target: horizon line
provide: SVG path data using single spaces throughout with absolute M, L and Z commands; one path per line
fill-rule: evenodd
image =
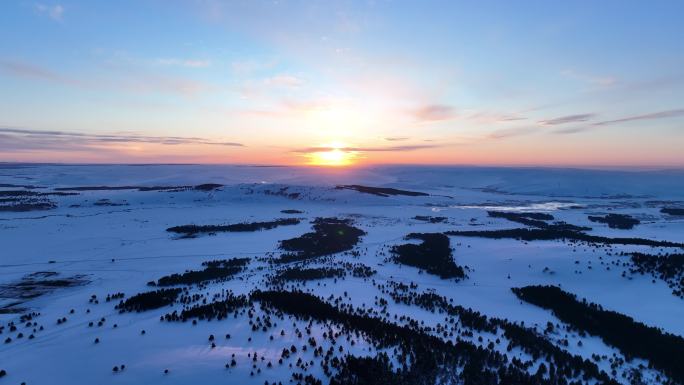
M 684 165 L 583 165 L 561 164 L 557 165 L 527 164 L 477 164 L 455 163 L 451 164 L 441 163 L 372 163 L 337 166 L 302 164 L 269 164 L 247 163 L 193 163 L 181 162 L 177 163 L 167 162 L 125 162 L 119 163 L 97 162 L 88 163 L 78 162 L 44 162 L 0 161 L 0 165 L 58 166 L 223 166 L 246 167 L 285 167 L 339 170 L 372 167 L 436 167 L 491 168 L 517 168 L 540 169 L 566 169 L 589 170 L 654 171 L 684 171 Z

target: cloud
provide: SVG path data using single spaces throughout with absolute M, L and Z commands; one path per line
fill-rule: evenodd
M 304 80 L 292 75 L 282 74 L 278 75 L 264 79 L 264 84 L 267 85 L 296 88 L 304 84 Z
M 157 92 L 162 93 L 178 94 L 187 96 L 191 96 L 211 90 L 214 87 L 206 83 L 183 77 L 168 76 L 139 73 L 128 73 L 115 87 L 122 87 L 129 91 L 145 93 L 153 93 Z
M 239 75 L 249 75 L 255 72 L 267 70 L 271 69 L 277 65 L 278 61 L 274 59 L 257 60 L 253 59 L 246 59 L 248 60 L 235 61 L 231 63 L 231 67 L 233 72 Z
M 582 81 L 590 84 L 595 86 L 608 87 L 615 85 L 617 83 L 617 79 L 611 76 L 596 76 L 579 73 L 573 70 L 565 70 L 560 72 L 564 76 Z
M 175 66 L 193 68 L 203 68 L 211 66 L 211 61 L 207 60 L 193 59 L 164 58 L 163 58 L 158 58 L 153 61 L 153 63 L 158 65 L 165 66 Z
M 645 114 L 630 116 L 622 118 L 597 122 L 590 125 L 589 126 L 573 127 L 565 129 L 554 130 L 553 133 L 560 134 L 572 134 L 589 130 L 593 127 L 607 126 L 622 123 L 626 123 L 635 121 L 652 120 L 682 117 L 684 116 L 684 108 L 682 109 L 678 109 L 668 110 Z
M 309 147 L 293 150 L 290 152 L 307 154 L 332 151 L 353 152 L 403 152 L 442 147 L 444 145 L 434 144 L 432 145 L 407 145 L 399 146 L 377 147 L 341 147 L 319 146 Z
M 157 93 L 177 94 L 191 96 L 216 89 L 214 85 L 184 77 L 163 75 L 146 71 L 138 71 L 114 72 L 103 81 L 96 78 L 75 78 L 63 75 L 49 69 L 28 63 L 0 59 L 0 71 L 16 77 L 40 80 L 80 87 L 102 89 L 102 88 L 115 89 L 138 93 Z
M 2 60 L 0 60 L 0 69 L 2 71 L 18 77 L 46 80 L 60 82 L 71 82 L 66 78 L 54 72 L 44 68 L 30 64 L 21 62 Z
M 75 150 L 91 150 L 113 144 L 129 144 L 138 143 L 168 145 L 204 145 L 238 147 L 244 147 L 242 143 L 210 140 L 205 138 L 193 137 L 161 136 L 152 136 L 129 134 L 92 134 L 75 132 L 40 130 L 6 127 L 0 127 L 0 135 L 3 139 L 0 143 L 0 150 L 9 151 L 25 151 L 49 149 L 66 151 Z
M 389 141 L 393 141 L 391 142 L 398 141 L 404 141 L 410 139 L 407 137 L 385 137 L 384 140 Z
M 436 104 L 431 105 L 427 105 L 412 111 L 413 116 L 420 121 L 427 122 L 449 120 L 456 117 L 456 113 L 453 107 L 446 105 Z
M 661 75 L 651 79 L 633 82 L 624 84 L 620 89 L 622 95 L 632 95 L 637 92 L 642 93 L 647 92 L 652 93 L 652 92 L 670 88 L 681 89 L 682 84 L 684 84 L 684 71 L 677 71 L 679 72 Z
M 498 121 L 506 122 L 504 121 L 513 121 L 526 120 L 527 118 L 519 116 L 503 116 L 498 119 Z
M 64 7 L 58 4 L 50 6 L 43 4 L 34 4 L 34 8 L 38 13 L 46 15 L 52 19 L 56 21 L 62 21 L 64 13 Z
M 472 114 L 467 117 L 468 119 L 473 120 L 480 122 L 487 123 L 496 123 L 516 121 L 522 120 L 526 120 L 527 118 L 523 116 L 515 114 L 502 113 L 482 112 L 478 112 Z
M 306 100 L 302 101 L 296 100 L 286 99 L 271 108 L 268 106 L 264 106 L 264 108 L 250 109 L 245 109 L 240 112 L 247 115 L 268 118 L 285 118 L 313 112 L 321 112 L 331 108 L 335 104 L 324 100 Z
M 645 120 L 651 120 L 677 117 L 684 116 L 684 108 L 682 109 L 667 110 L 653 113 L 631 116 L 623 118 L 613 120 L 609 120 L 595 123 L 594 126 L 599 126 L 608 125 L 627 122 Z
M 560 129 L 553 131 L 554 134 L 572 134 L 581 132 L 587 130 L 587 127 L 572 127 L 568 128 Z
M 13 153 L 22 152 L 45 151 L 66 151 L 71 152 L 92 151 L 94 146 L 89 146 L 77 140 L 70 140 L 64 137 L 58 138 L 29 137 L 11 134 L 5 134 L 0 130 L 0 153 Z
M 564 116 L 546 120 L 539 121 L 539 124 L 547 126 L 552 125 L 558 125 L 570 123 L 581 122 L 587 121 L 596 116 L 595 114 L 591 113 L 586 113 L 584 114 L 579 114 Z
M 486 136 L 489 139 L 503 139 L 511 137 L 520 136 L 530 134 L 538 131 L 538 129 L 533 127 L 522 127 L 518 128 L 513 128 L 495 131 Z

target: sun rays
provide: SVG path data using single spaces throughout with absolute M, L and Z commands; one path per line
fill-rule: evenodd
M 344 144 L 337 142 L 326 144 L 319 147 L 320 151 L 314 151 L 306 155 L 309 165 L 318 166 L 330 166 L 339 167 L 352 165 L 357 155 L 356 152 L 346 150 L 347 147 Z

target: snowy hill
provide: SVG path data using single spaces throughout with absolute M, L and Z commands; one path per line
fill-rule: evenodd
M 0 167 L 0 312 L 0 383 L 55 384 L 169 384 L 520 383 L 684 383 L 684 373 L 675 359 L 684 349 L 684 216 L 684 172 L 442 167 L 383 167 L 340 169 L 275 167 L 172 165 L 4 165 Z

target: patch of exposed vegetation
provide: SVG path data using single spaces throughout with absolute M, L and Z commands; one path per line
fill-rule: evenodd
M 684 208 L 674 208 L 668 207 L 670 208 L 663 208 L 660 210 L 661 212 L 662 213 L 674 216 L 684 216 Z
M 600 223 L 608 224 L 609 227 L 615 229 L 632 229 L 635 225 L 641 224 L 639 220 L 628 215 L 622 214 L 611 214 L 613 213 L 603 216 L 588 216 L 588 219 L 593 222 Z
M 6 190 L 4 191 L 0 191 L 0 197 L 10 197 L 19 198 L 34 197 L 57 196 L 67 196 L 78 195 L 77 193 L 55 192 L 38 192 L 34 191 L 14 190 Z
M 405 244 L 392 247 L 392 251 L 395 255 L 395 261 L 399 263 L 419 268 L 444 279 L 449 278 L 464 279 L 466 275 L 464 268 L 454 263 L 449 239 L 446 235 L 439 233 L 410 233 L 405 239 L 417 239 L 423 241 L 419 244 Z
M 519 213 L 507 212 L 489 211 L 488 214 L 490 217 L 501 218 L 535 228 L 554 231 L 572 231 L 579 232 L 592 230 L 590 227 L 578 226 L 561 221 L 557 221 L 552 223 L 545 222 L 555 218 L 550 214 L 544 213 Z
M 417 220 L 432 223 L 443 223 L 447 221 L 448 219 L 447 217 L 435 216 L 421 216 L 419 215 L 412 218 L 415 220 Z
M 0 204 L 0 212 L 21 212 L 38 211 L 49 210 L 57 208 L 57 205 L 53 202 L 44 202 L 11 203 L 9 204 Z
M 160 308 L 172 304 L 176 299 L 182 290 L 178 288 L 173 288 L 169 289 L 163 289 L 137 294 L 119 303 L 116 307 L 121 312 L 138 312 Z
M 300 220 L 295 218 L 280 218 L 272 221 L 230 224 L 226 225 L 182 225 L 169 228 L 165 231 L 182 234 L 187 237 L 192 237 L 204 233 L 233 232 L 251 232 L 272 229 L 281 226 L 292 225 L 296 225 L 300 223 Z
M 526 213 L 508 212 L 492 211 L 488 211 L 488 216 L 495 218 L 503 218 L 508 220 L 514 222 L 522 224 L 533 227 L 544 228 L 550 225 L 544 221 L 554 220 L 553 215 L 545 213 Z
M 41 188 L 41 187 L 33 185 L 20 185 L 14 184 L 0 183 L 0 188 L 15 188 L 32 189 Z
M 684 357 L 684 338 L 664 332 L 657 328 L 648 326 L 620 313 L 603 309 L 600 305 L 585 301 L 579 301 L 574 294 L 566 292 L 555 286 L 528 286 L 520 288 L 512 288 L 513 292 L 522 300 L 552 311 L 555 316 L 574 327 L 592 335 L 598 336 L 606 343 L 616 347 L 627 357 L 641 357 L 646 359 L 655 367 L 663 371 L 675 381 L 684 382 L 684 368 L 681 364 L 681 357 Z
M 390 188 L 374 187 L 358 185 L 340 185 L 335 188 L 339 190 L 345 189 L 354 190 L 359 192 L 364 193 L 385 197 L 400 195 L 403 196 L 430 196 L 426 193 Z
M 109 191 L 132 190 L 136 190 L 144 192 L 149 191 L 159 191 L 176 192 L 192 190 L 205 191 L 212 191 L 224 186 L 220 184 L 207 183 L 194 186 L 189 186 L 185 185 L 181 186 L 103 186 L 88 186 L 62 187 L 54 188 L 55 191 Z
M 1 307 L 0 308 L 0 314 L 20 314 L 26 312 L 27 310 L 26 308 L 18 307 L 19 303 L 12 303 Z
M 298 192 L 289 192 L 289 186 L 284 186 L 286 187 L 282 187 L 275 190 L 271 189 L 267 189 L 262 192 L 266 195 L 275 196 L 279 196 L 295 200 L 300 198 L 302 193 Z
M 212 191 L 220 188 L 224 186 L 222 184 L 206 183 L 207 184 L 202 184 L 194 186 L 195 191 L 196 190 L 203 191 Z
M 526 228 L 495 230 L 471 231 L 449 231 L 445 233 L 448 235 L 470 237 L 477 237 L 495 239 L 516 239 L 526 241 L 549 240 L 564 240 L 582 242 L 586 242 L 590 244 L 616 244 L 661 247 L 673 247 L 684 248 L 684 244 L 670 241 L 662 241 L 639 238 L 615 238 L 590 235 L 583 232 L 556 226 L 543 229 L 530 229 Z
M 107 191 L 128 190 L 137 190 L 142 187 L 136 186 L 81 186 L 79 187 L 58 187 L 53 189 L 56 191 Z
M 296 267 L 284 270 L 278 273 L 275 278 L 276 281 L 303 281 L 314 280 L 343 277 L 345 274 L 345 270 L 337 268 L 308 268 L 306 269 Z
M 360 241 L 361 236 L 367 234 L 363 231 L 350 225 L 350 221 L 333 218 L 317 218 L 313 223 L 313 232 L 306 233 L 298 237 L 280 241 L 280 248 L 290 253 L 281 256 L 276 262 L 282 263 L 308 259 L 337 253 L 350 250 Z
M 129 204 L 125 201 L 119 202 L 114 202 L 110 200 L 105 198 L 106 199 L 100 199 L 93 203 L 96 206 L 109 206 L 113 207 L 122 206 L 126 206 Z
M 0 191 L 0 212 L 24 212 L 49 210 L 57 208 L 57 204 L 46 197 L 53 196 L 78 195 L 76 193 L 54 192 L 42 192 L 19 190 L 9 190 L 5 191 Z
M 148 191 L 165 192 L 178 192 L 190 190 L 194 187 L 185 185 L 183 186 L 149 186 L 137 187 L 136 189 L 139 191 L 144 192 Z
M 0 298 L 11 299 L 26 300 L 44 295 L 52 292 L 58 289 L 85 285 L 89 282 L 84 275 L 77 275 L 66 277 L 59 277 L 59 273 L 48 271 L 43 271 L 26 275 L 18 281 L 4 284 L 0 284 Z
M 233 259 L 216 260 L 206 261 L 202 263 L 202 266 L 217 268 L 245 267 L 250 261 L 250 258 L 231 258 Z

